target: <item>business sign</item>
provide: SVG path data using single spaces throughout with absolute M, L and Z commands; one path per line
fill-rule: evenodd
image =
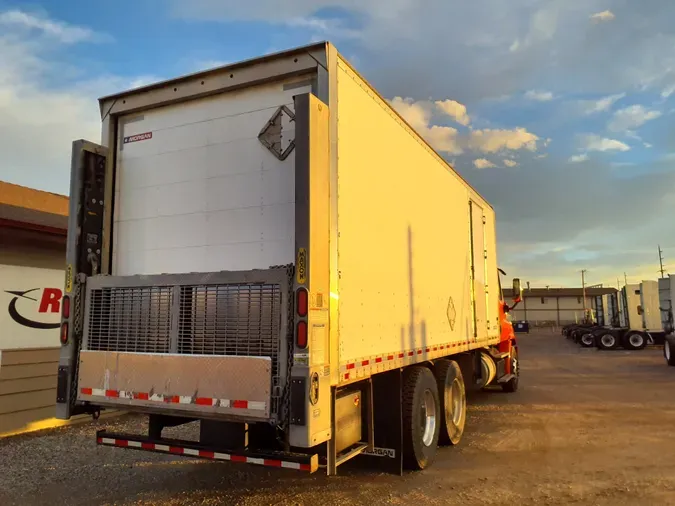
M 64 270 L 34 268 L 4 265 L 0 265 L 0 350 L 30 348 L 59 347 L 59 332 L 61 308 L 63 294 Z

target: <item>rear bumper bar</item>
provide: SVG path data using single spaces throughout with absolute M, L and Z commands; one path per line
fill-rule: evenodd
M 97 434 L 97 445 L 111 446 L 171 454 L 188 456 L 214 460 L 244 463 L 279 468 L 291 469 L 313 473 L 318 469 L 318 455 L 312 455 L 284 452 L 274 452 L 246 451 L 226 449 L 189 441 L 169 439 L 156 439 L 139 435 L 116 433 L 111 433 L 101 429 Z

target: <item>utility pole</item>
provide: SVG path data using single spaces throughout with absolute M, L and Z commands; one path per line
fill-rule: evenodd
M 624 274 L 624 281 L 625 285 L 629 284 L 627 282 L 627 276 L 625 271 Z
M 659 244 L 658 249 L 660 265 L 660 268 L 661 278 L 664 278 L 665 276 L 664 272 L 662 250 Z

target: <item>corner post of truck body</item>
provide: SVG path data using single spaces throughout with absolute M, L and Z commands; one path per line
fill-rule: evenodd
M 66 420 L 85 411 L 75 407 L 77 362 L 83 324 L 86 273 L 90 273 L 94 265 L 100 265 L 102 230 L 98 230 L 98 220 L 102 209 L 106 204 L 102 196 L 98 194 L 96 185 L 101 166 L 107 159 L 107 148 L 84 140 L 77 140 L 72 143 L 71 166 L 71 177 L 66 258 L 66 274 L 64 295 L 71 298 L 70 313 L 62 318 L 62 325 L 67 325 L 66 341 L 61 343 L 57 380 L 56 417 Z M 84 252 L 88 253 L 88 258 L 83 258 Z M 89 184 L 87 193 L 84 187 Z

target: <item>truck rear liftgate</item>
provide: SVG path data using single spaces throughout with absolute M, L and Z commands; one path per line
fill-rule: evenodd
M 286 269 L 257 272 L 117 277 L 103 276 L 92 277 L 87 281 L 84 330 L 78 377 L 78 400 L 113 406 L 138 406 L 152 409 L 159 404 L 164 413 L 168 403 L 177 414 L 187 411 L 204 415 L 231 415 L 257 420 L 276 421 L 283 386 L 280 382 L 280 368 L 286 365 L 287 358 L 281 351 L 282 336 L 287 330 L 286 320 L 280 316 L 286 313 L 287 298 L 280 295 L 288 288 Z
M 242 422 L 263 422 L 273 427 L 280 423 L 289 388 L 286 383 L 288 363 L 288 319 L 292 266 L 258 271 L 141 276 L 94 276 L 87 279 L 82 347 L 79 356 L 77 400 L 105 407 L 121 408 L 176 417 L 181 421 L 194 418 Z M 100 444 L 287 468 L 314 472 L 318 467 L 318 457 L 314 455 L 226 448 L 216 445 L 162 439 L 161 428 L 153 437 L 137 436 L 99 432 L 96 440 Z

